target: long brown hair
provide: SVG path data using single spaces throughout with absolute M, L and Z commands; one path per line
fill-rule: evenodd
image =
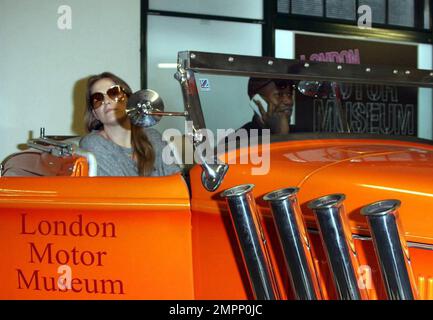
M 150 175 L 154 168 L 155 154 L 153 147 L 148 138 L 143 128 L 136 126 L 131 123 L 131 143 L 133 150 L 133 154 L 137 161 L 137 166 L 139 175 L 142 176 Z M 100 130 L 103 128 L 103 124 L 94 116 L 92 104 L 90 96 L 91 96 L 91 89 L 94 83 L 101 79 L 107 78 L 111 80 L 122 88 L 128 98 L 132 94 L 132 90 L 126 82 L 117 76 L 109 72 L 103 72 L 101 74 L 90 76 L 87 83 L 86 98 L 85 126 L 88 132 L 95 130 Z

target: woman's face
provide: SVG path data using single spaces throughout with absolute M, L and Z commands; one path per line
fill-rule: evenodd
M 124 93 L 122 96 L 117 102 L 111 98 L 107 94 L 107 90 L 116 85 L 112 79 L 108 78 L 104 78 L 95 82 L 90 89 L 90 97 L 95 93 L 99 93 L 103 94 L 103 99 L 102 104 L 98 107 L 93 109 L 93 112 L 97 119 L 101 121 L 105 125 L 120 125 L 127 117 L 125 110 L 126 108 L 127 98 Z

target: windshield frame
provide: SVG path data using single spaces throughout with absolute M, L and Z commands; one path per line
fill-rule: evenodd
M 202 74 L 225 75 L 264 78 L 317 81 L 327 81 L 337 83 L 353 83 L 396 86 L 433 88 L 433 70 L 424 70 L 420 69 L 358 64 L 347 64 L 328 62 L 305 61 L 293 59 L 282 59 L 276 58 L 192 51 L 180 51 L 178 55 L 177 71 L 175 78 L 180 82 L 183 94 L 185 111 L 189 112 L 186 120 L 192 121 L 193 130 L 205 129 L 206 125 L 195 78 L 196 73 Z M 408 136 L 396 135 L 392 136 L 380 134 L 336 133 L 321 133 L 316 133 L 294 134 L 298 136 L 310 137 L 317 140 L 319 134 L 321 139 L 331 135 L 340 138 L 371 138 L 395 140 L 401 140 L 432 144 L 431 140 Z M 294 133 L 279 136 L 271 139 L 271 141 L 283 141 L 292 140 Z

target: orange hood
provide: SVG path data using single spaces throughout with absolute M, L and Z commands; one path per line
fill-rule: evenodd
M 251 165 L 232 165 L 219 191 L 244 183 L 255 183 L 254 195 L 259 206 L 263 206 L 266 212 L 267 205 L 261 198 L 265 193 L 281 188 L 296 186 L 300 188 L 299 200 L 308 224 L 314 224 L 312 213 L 307 207 L 307 203 L 315 198 L 332 193 L 342 193 L 346 195 L 345 207 L 350 219 L 353 232 L 360 234 L 368 234 L 366 219 L 358 213 L 362 207 L 378 200 L 393 198 L 401 200 L 400 216 L 409 241 L 433 243 L 433 214 L 428 213 L 433 207 L 433 145 L 393 140 L 357 139 L 329 139 L 323 140 L 288 141 L 271 144 L 270 171 L 265 175 L 251 175 Z

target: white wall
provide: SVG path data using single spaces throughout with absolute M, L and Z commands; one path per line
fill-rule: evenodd
M 0 0 L 0 112 L 0 161 L 13 152 L 18 151 L 18 145 L 26 143 L 30 131 L 37 138 L 41 126 L 46 127 L 46 134 L 57 134 L 61 135 L 84 134 L 83 124 L 85 76 L 106 71 L 112 71 L 127 81 L 134 91 L 140 88 L 140 0 L 129 0 L 125 1 L 107 0 Z M 69 5 L 72 10 L 72 30 L 58 30 L 57 21 L 60 16 L 57 12 L 60 5 Z
M 275 54 L 276 58 L 291 59 L 296 59 L 295 54 L 295 32 L 293 31 L 281 30 L 276 30 L 275 33 Z
M 172 77 L 176 71 L 177 52 L 189 50 L 261 56 L 261 24 L 256 24 L 183 18 L 179 18 L 159 16 L 150 16 L 148 20 L 148 87 L 158 92 L 164 101 L 166 110 L 175 111 L 184 111 L 183 100 L 179 82 Z M 220 125 L 220 121 L 224 119 L 218 111 L 222 105 L 227 106 L 232 106 L 232 113 L 225 125 L 232 126 L 242 124 L 251 120 L 253 112 L 249 109 L 246 89 L 248 78 L 236 77 L 217 77 L 204 74 L 197 74 L 195 79 L 205 78 L 209 80 L 211 88 L 209 92 L 199 91 L 202 107 L 204 114 L 207 128 L 229 128 Z M 163 117 L 161 121 L 156 127 L 161 132 L 168 128 L 175 128 L 184 133 L 185 119 L 180 117 Z M 173 68 L 161 68 L 159 64 L 174 64 Z

